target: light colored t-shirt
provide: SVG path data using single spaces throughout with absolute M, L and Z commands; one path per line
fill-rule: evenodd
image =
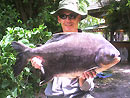
M 56 97 L 53 97 L 54 98 L 59 98 L 57 97 L 56 96 L 59 96 L 65 96 L 60 98 L 73 98 L 73 97 L 82 95 L 88 92 L 89 91 L 91 91 L 94 87 L 93 79 L 91 78 L 87 79 L 85 83 L 87 83 L 87 87 L 85 88 L 88 88 L 84 90 L 86 91 L 82 90 L 81 89 L 79 86 L 78 79 L 76 78 L 73 79 L 64 77 L 54 77 L 54 79 L 48 83 L 48 84 L 45 90 L 45 95 L 48 96 L 55 96 Z

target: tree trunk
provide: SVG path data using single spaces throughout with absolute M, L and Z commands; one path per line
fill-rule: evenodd
M 113 42 L 114 40 L 114 32 L 112 30 L 110 33 L 110 41 Z
M 26 2 L 25 2 L 22 0 L 14 0 L 16 8 L 16 9 L 20 14 L 21 20 L 25 23 L 26 23 L 28 19 L 32 18 L 32 19 L 37 17 L 37 16 L 40 11 L 40 7 L 43 6 L 44 6 L 44 1 L 42 0 L 30 0 Z

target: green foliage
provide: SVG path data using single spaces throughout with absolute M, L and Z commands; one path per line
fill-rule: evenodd
M 0 39 L 1 41 L 2 37 L 5 33 L 6 28 L 10 26 L 10 27 L 14 25 L 16 25 L 17 21 L 18 18 L 17 18 L 19 15 L 20 14 L 15 11 L 17 10 L 13 8 L 13 5 L 6 4 L 5 2 L 1 2 L 0 5 Z
M 99 20 L 98 22 L 99 19 L 96 18 L 89 15 L 88 15 L 86 19 L 82 20 L 79 24 L 79 28 L 83 29 L 87 27 L 92 26 L 99 24 Z M 80 5 L 79 3 L 80 9 L 80 10 L 86 13 L 87 13 L 87 7 L 89 6 L 89 2 L 86 0 L 79 0 Z
M 44 43 L 51 37 L 51 32 L 46 31 L 46 26 L 42 25 L 41 25 L 37 28 L 32 29 L 34 30 L 29 30 L 18 27 L 12 28 L 8 27 L 6 31 L 6 34 L 0 42 L 0 78 L 0 92 L 1 98 L 14 98 L 18 97 L 23 98 L 35 98 L 35 94 L 39 92 L 40 90 L 41 89 L 45 87 L 39 87 L 38 83 L 39 83 L 40 79 L 40 75 L 38 70 L 37 72 L 34 67 L 33 69 L 30 64 L 26 67 L 22 73 L 17 77 L 14 77 L 13 70 L 13 68 L 12 68 L 16 60 L 16 53 L 11 46 L 11 42 L 14 41 L 18 41 L 22 42 L 27 45 L 31 47 L 35 47 L 35 44 Z
M 130 1 L 128 0 L 121 0 L 120 2 L 118 1 L 113 1 L 111 2 L 108 10 L 107 15 L 105 18 L 106 19 L 106 23 L 109 25 L 108 28 L 109 31 L 115 31 L 121 29 L 125 30 L 126 32 L 130 32 L 130 27 L 129 29 L 130 23 L 130 6 L 129 8 Z
M 54 33 L 58 31 L 61 31 L 60 25 L 57 20 L 57 17 L 53 15 L 50 14 L 50 12 L 55 11 L 58 7 L 58 2 L 52 3 L 54 2 L 48 2 L 47 4 L 49 5 L 45 7 L 46 6 L 42 6 L 41 8 L 41 12 L 40 12 L 35 20 L 37 22 L 33 22 L 35 23 L 44 24 L 42 23 L 46 24 L 47 27 L 49 31 L 53 32 Z M 61 0 L 57 0 L 59 1 Z
M 17 0 L 15 1 L 16 3 L 20 4 L 18 5 L 16 4 L 17 7 L 16 7 L 15 7 L 17 11 L 21 13 L 20 16 L 20 18 L 26 26 L 27 29 L 31 29 L 35 27 L 37 27 L 42 24 L 44 23 L 47 27 L 48 30 L 52 32 L 54 32 L 58 30 L 59 30 L 59 25 L 57 21 L 57 17 L 54 16 L 49 13 L 57 9 L 58 7 L 59 1 L 61 0 L 32 0 L 32 2 L 31 2 L 28 0 L 21 1 L 21 5 Z M 19 6 L 20 5 L 21 8 L 20 10 L 18 7 Z M 21 11 L 23 10 L 26 12 Z M 30 8 L 27 7 L 30 6 Z
M 79 25 L 79 27 L 83 29 L 87 27 L 92 26 L 99 24 L 99 20 L 101 20 L 94 17 L 88 15 L 86 19 L 82 20 Z
M 130 0 L 128 0 L 128 2 L 126 6 L 129 6 L 130 8 Z
M 86 0 L 79 0 L 79 2 L 80 10 L 86 13 L 87 13 L 87 8 L 89 4 L 90 3 Z
M 5 0 L 1 0 L 0 3 L 0 41 L 5 34 L 5 31 L 7 27 L 22 27 L 26 29 L 32 30 L 33 28 L 37 28 L 38 26 L 43 24 L 43 23 L 48 27 L 46 28 L 48 31 L 55 32 L 60 30 L 59 26 L 60 26 L 57 21 L 57 20 L 58 19 L 49 13 L 57 9 L 58 5 L 58 4 L 60 0 L 31 0 L 33 1 L 25 0 L 9 0 L 11 1 Z M 17 21 L 18 19 L 18 23 Z

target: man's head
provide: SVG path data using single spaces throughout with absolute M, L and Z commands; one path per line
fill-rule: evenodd
M 62 28 L 64 32 L 78 32 L 78 23 L 79 23 L 81 19 L 81 15 L 78 14 L 68 10 L 61 10 L 58 15 L 57 18 L 58 18 L 58 22 L 61 23 Z
M 59 6 L 57 10 L 54 12 L 51 13 L 54 14 L 56 16 L 57 16 L 59 24 L 60 22 L 63 30 L 63 32 L 77 32 L 78 28 L 78 24 L 80 21 L 81 20 L 87 17 L 87 13 L 84 13 L 79 10 L 79 4 L 78 0 L 63 0 L 59 2 Z

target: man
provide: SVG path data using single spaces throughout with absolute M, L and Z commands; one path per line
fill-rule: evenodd
M 54 77 L 54 79 L 48 83 L 47 88 L 45 90 L 45 94 L 47 97 L 48 98 L 93 98 L 89 93 L 94 87 L 93 79 L 96 75 L 96 73 L 94 70 L 89 72 L 85 71 L 82 75 L 82 76 L 78 78 L 74 78 L 60 77 Z M 82 31 L 78 29 L 78 23 L 83 19 L 87 17 L 87 14 L 79 11 L 78 2 L 77 0 L 64 0 L 60 1 L 58 10 L 57 10 L 53 13 L 56 17 L 57 15 L 58 22 L 61 24 L 63 32 L 82 32 Z M 38 57 L 33 57 L 31 61 L 33 66 L 38 69 L 41 69 L 42 58 Z M 54 42 L 53 38 L 46 42 L 48 43 L 45 44 L 52 42 Z

